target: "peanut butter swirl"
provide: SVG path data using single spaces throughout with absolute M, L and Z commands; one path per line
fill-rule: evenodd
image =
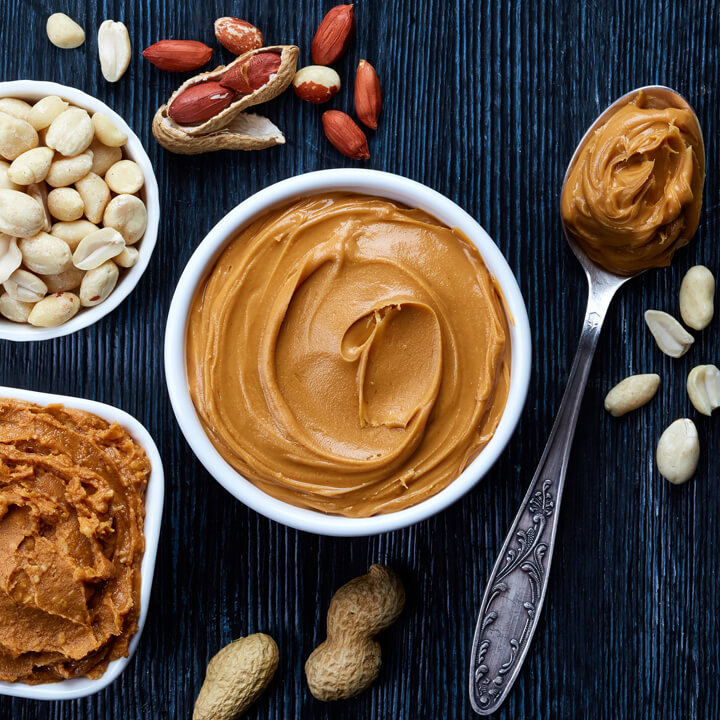
M 633 101 L 618 109 L 583 148 L 568 176 L 561 199 L 561 210 L 566 227 L 592 260 L 613 273 L 627 276 L 648 268 L 668 266 L 676 250 L 689 242 L 698 226 L 705 172 L 701 133 L 696 117 L 690 109 L 683 107 L 651 107 L 642 91 Z
M 193 301 L 187 334 L 188 379 L 195 408 L 213 444 L 233 467 L 270 495 L 299 506 L 341 515 L 360 517 L 400 510 L 422 501 L 450 484 L 491 439 L 504 409 L 509 385 L 510 355 L 508 324 L 501 296 L 478 251 L 461 232 L 445 227 L 427 214 L 372 197 L 334 193 L 305 199 L 270 213 L 250 225 L 228 245 Z

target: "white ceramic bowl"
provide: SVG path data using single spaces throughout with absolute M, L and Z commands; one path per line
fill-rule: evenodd
M 98 692 L 113 682 L 127 667 L 137 647 L 147 617 L 161 524 L 164 493 L 164 472 L 159 452 L 150 434 L 138 420 L 122 410 L 104 403 L 78 398 L 24 390 L 0 386 L 0 397 L 18 399 L 43 405 L 59 404 L 93 413 L 110 422 L 114 421 L 123 426 L 144 449 L 150 461 L 152 468 L 147 487 L 145 501 L 146 514 L 144 524 L 145 549 L 141 566 L 141 606 L 137 632 L 130 641 L 128 657 L 118 659 L 110 663 L 105 673 L 98 679 L 82 678 L 63 680 L 53 683 L 37 685 L 0 681 L 0 694 L 38 700 L 63 700 L 83 697 Z
M 70 334 L 93 324 L 112 311 L 132 292 L 148 265 L 156 243 L 160 209 L 158 187 L 153 168 L 141 142 L 121 116 L 99 100 L 77 89 L 52 82 L 25 80 L 0 82 L 0 98 L 13 97 L 32 103 L 47 95 L 57 95 L 77 106 L 96 112 L 102 112 L 127 134 L 128 140 L 124 149 L 126 157 L 136 162 L 142 170 L 145 182 L 140 194 L 145 202 L 148 213 L 147 229 L 143 237 L 135 246 L 140 252 L 135 266 L 121 272 L 116 288 L 105 301 L 93 307 L 83 308 L 68 322 L 53 328 L 42 328 L 10 321 L 0 315 L 0 338 L 15 341 L 30 341 L 50 339 Z
M 397 175 L 366 169 L 339 169 L 314 172 L 287 179 L 258 192 L 237 206 L 212 229 L 194 252 L 179 281 L 170 307 L 165 342 L 165 365 L 168 390 L 176 418 L 187 441 L 208 472 L 234 496 L 258 512 L 285 525 L 318 534 L 340 536 L 363 536 L 402 528 L 427 518 L 447 507 L 470 490 L 492 466 L 508 442 L 518 422 L 527 394 L 531 363 L 531 339 L 526 308 L 515 278 L 499 249 L 478 223 L 455 203 L 428 187 Z M 273 207 L 285 205 L 298 198 L 329 191 L 350 191 L 392 199 L 427 212 L 449 226 L 461 229 L 477 246 L 487 266 L 501 287 L 511 319 L 510 330 L 512 356 L 510 389 L 503 415 L 493 438 L 461 475 L 442 491 L 414 506 L 397 512 L 366 518 L 347 518 L 296 507 L 269 496 L 242 476 L 225 461 L 209 440 L 199 420 L 190 395 L 187 381 L 185 343 L 187 319 L 191 302 L 197 288 L 211 270 L 222 251 L 242 228 Z

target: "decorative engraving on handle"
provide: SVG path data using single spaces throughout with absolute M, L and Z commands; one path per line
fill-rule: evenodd
M 596 329 L 600 328 L 604 319 L 604 316 L 598 313 L 593 311 L 588 313 L 586 321 L 587 325 L 591 328 Z
M 476 632 L 474 667 L 475 699 L 480 709 L 485 710 L 492 707 L 502 692 L 505 681 L 518 659 L 523 657 L 525 646 L 531 637 L 538 601 L 542 594 L 546 570 L 543 560 L 549 545 L 552 524 L 547 521 L 556 509 L 552 491 L 552 479 L 545 479 L 541 487 L 533 495 L 515 533 L 516 545 L 507 550 L 504 561 L 495 574 L 486 603 L 481 612 Z M 506 638 L 507 647 L 499 647 L 496 641 L 500 638 Z M 521 623 L 512 623 L 520 617 Z

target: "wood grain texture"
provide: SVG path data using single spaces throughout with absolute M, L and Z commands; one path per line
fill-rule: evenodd
M 150 266 L 133 295 L 97 326 L 56 341 L 28 344 L 0 343 L 0 383 L 91 398 L 121 406 L 143 421 L 157 440 L 166 466 L 166 508 L 149 617 L 136 657 L 121 678 L 106 691 L 84 700 L 47 704 L 1 698 L 0 717 L 14 719 L 189 718 L 209 658 L 229 640 L 254 631 L 268 631 L 281 647 L 277 678 L 247 717 L 277 720 L 291 718 L 471 718 L 465 679 L 474 626 L 487 577 L 544 446 L 572 359 L 584 305 L 584 276 L 561 237 L 558 193 L 567 162 L 584 129 L 610 101 L 634 87 L 659 81 L 684 93 L 696 109 L 706 137 L 708 159 L 705 209 L 696 240 L 678 255 L 672 269 L 647 273 L 622 290 L 601 339 L 576 435 L 545 612 L 523 672 L 498 718 L 720 718 L 720 590 L 720 494 L 718 490 L 718 418 L 699 417 L 687 400 L 683 382 L 692 365 L 718 361 L 719 322 L 702 332 L 690 354 L 678 361 L 661 356 L 643 325 L 642 312 L 650 306 L 677 313 L 677 291 L 685 269 L 699 262 L 720 271 L 718 173 L 720 4 L 714 0 L 597 0 L 593 2 L 358 0 L 356 38 L 339 68 L 345 86 L 331 106 L 349 111 L 354 65 L 363 56 L 377 67 L 386 97 L 378 132 L 370 139 L 371 167 L 406 175 L 445 193 L 480 221 L 504 252 L 527 300 L 534 342 L 531 391 L 518 431 L 495 467 L 470 495 L 435 518 L 406 530 L 372 538 L 339 540 L 300 533 L 269 522 L 230 497 L 199 465 L 178 431 L 165 390 L 162 362 L 164 324 L 174 285 L 196 245 L 225 213 L 253 192 L 290 175 L 322 168 L 359 165 L 338 155 L 322 136 L 318 110 L 287 94 L 266 106 L 267 114 L 287 133 L 287 146 L 250 154 L 228 152 L 196 157 L 173 156 L 160 149 L 149 132 L 154 110 L 186 76 L 164 73 L 144 62 L 139 52 L 154 41 L 169 37 L 200 39 L 215 47 L 211 22 L 220 15 L 233 14 L 256 22 L 269 42 L 296 42 L 305 65 L 314 28 L 332 2 L 313 0 L 171 2 L 167 0 L 66 0 L 59 7 L 85 26 L 88 40 L 78 51 L 62 51 L 50 46 L 45 35 L 46 4 L 35 0 L 0 0 L 0 79 L 35 78 L 71 84 L 99 97 L 125 117 L 148 149 L 161 188 L 162 218 L 158 245 Z M 324 634 L 324 616 L 333 590 L 377 561 L 395 566 L 407 584 L 408 606 L 399 622 L 383 636 L 384 665 L 377 685 L 355 700 L 325 705 L 310 697 L 302 671 L 304 660 Z M 696 420 L 703 447 L 697 477 L 686 486 L 672 487 L 654 469 L 654 446 L 665 425 L 683 414 Z M 613 419 L 601 410 L 606 389 L 630 372 L 659 372 L 663 383 L 655 401 L 627 418 Z M 133 60 L 126 76 L 113 86 L 103 81 L 97 62 L 96 29 L 106 17 L 126 21 L 133 44 Z

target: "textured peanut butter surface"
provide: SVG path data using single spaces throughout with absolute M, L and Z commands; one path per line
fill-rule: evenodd
M 477 249 L 460 232 L 444 226 L 427 214 L 372 197 L 337 193 L 306 199 L 266 215 L 248 227 L 229 244 L 194 299 L 186 337 L 189 387 L 201 421 L 214 445 L 231 465 L 267 493 L 295 505 L 347 516 L 368 516 L 408 508 L 448 486 L 491 439 L 503 411 L 509 387 L 510 342 L 502 298 Z
M 648 107 L 646 97 L 641 93 L 633 101 L 617 110 L 589 141 L 578 157 L 567 179 L 561 201 L 562 215 L 568 229 L 591 259 L 611 272 L 622 275 L 632 274 L 644 269 L 669 265 L 675 251 L 689 242 L 698 226 L 705 172 L 700 129 L 692 112 L 686 108 Z
M 101 677 L 109 662 L 127 654 L 129 641 L 136 631 L 140 609 L 141 563 L 144 550 L 144 496 L 151 465 L 143 449 L 120 426 L 83 411 L 57 406 L 42 407 L 17 400 L 0 399 L 0 679 L 34 684 L 82 676 Z

